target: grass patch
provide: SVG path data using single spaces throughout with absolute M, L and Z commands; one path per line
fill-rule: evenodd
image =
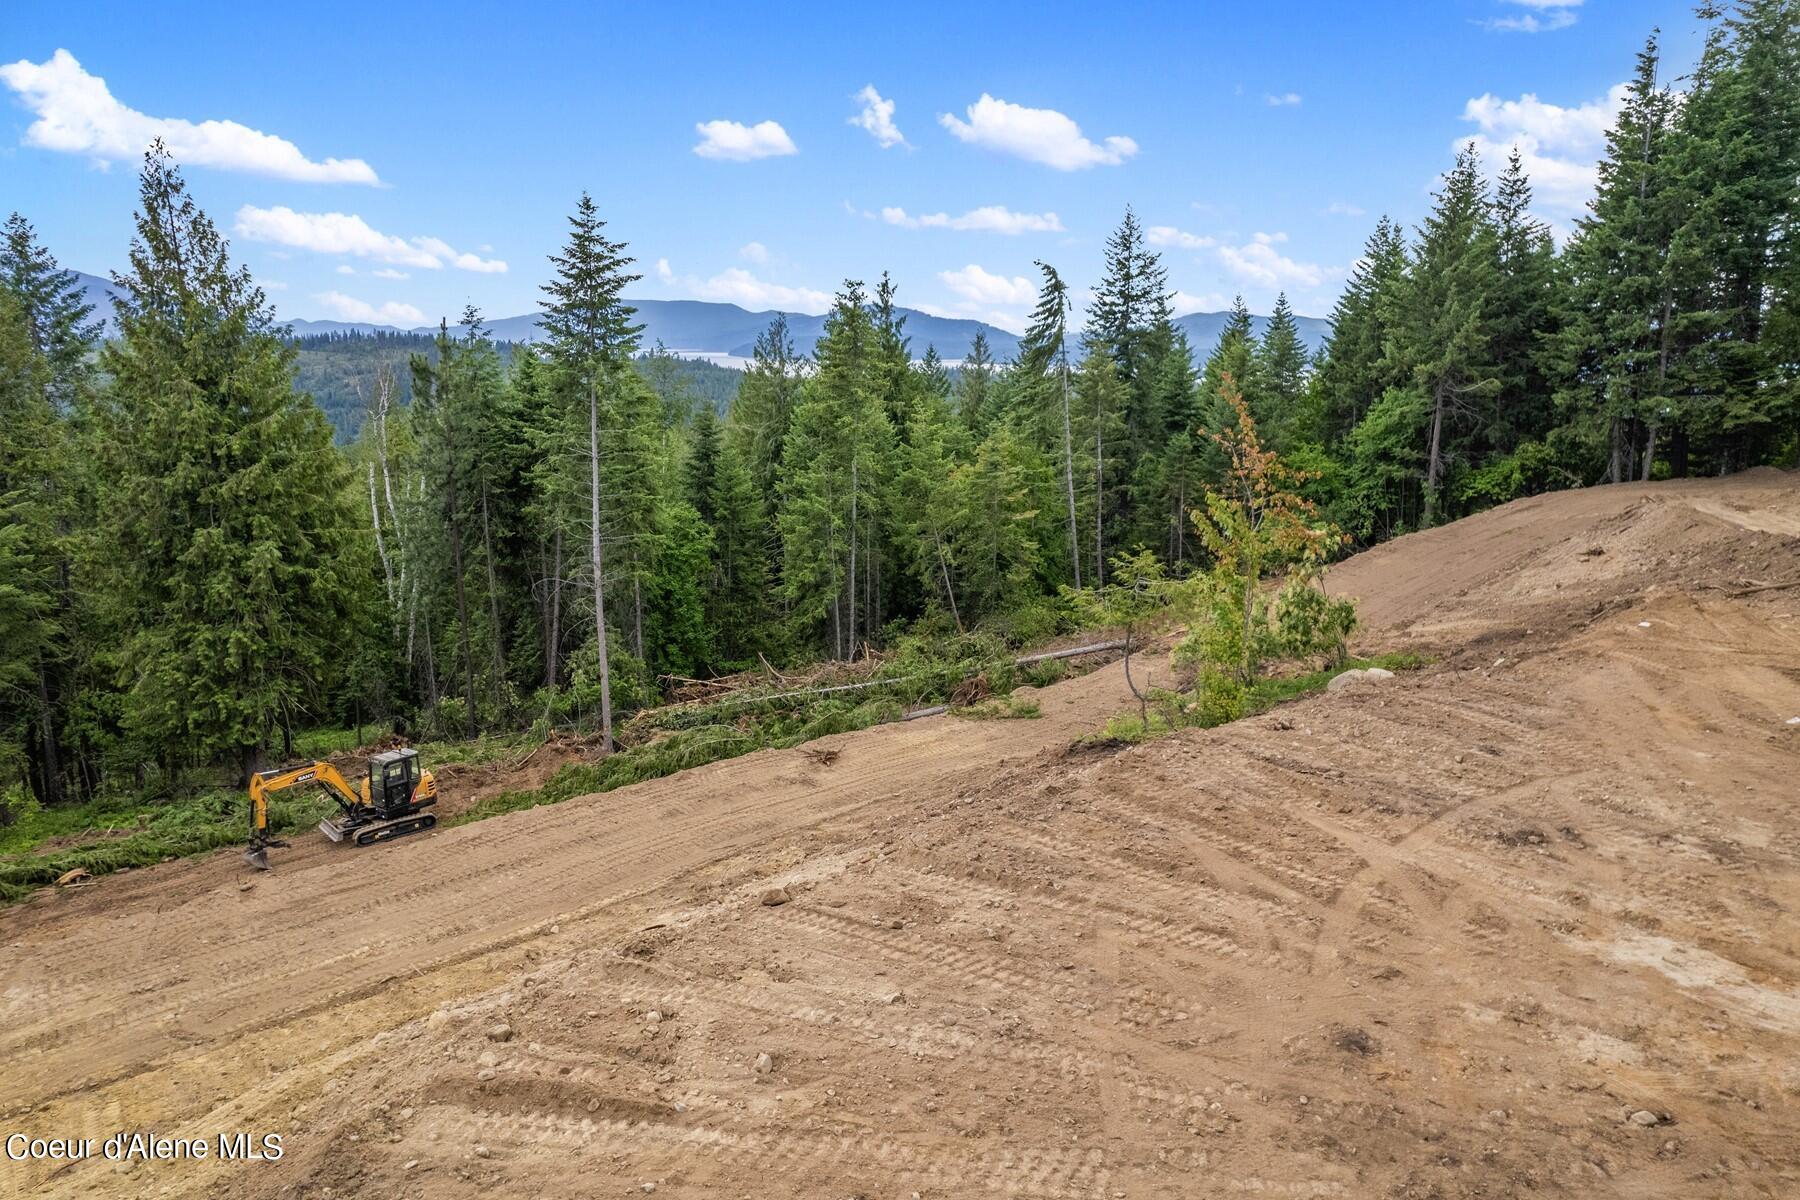
M 591 794 L 601 793 L 758 750 L 788 748 L 828 735 L 862 729 L 900 717 L 901 704 L 886 698 L 854 704 L 844 701 L 817 703 L 800 712 L 759 714 L 732 724 L 716 724 L 678 730 L 647 744 L 622 749 L 592 764 L 566 764 L 540 788 L 515 790 L 491 796 L 444 823 L 452 826 Z
M 1324 691 L 1332 678 L 1346 670 L 1375 667 L 1397 672 L 1416 670 L 1432 660 L 1416 653 L 1390 653 L 1367 658 L 1350 658 L 1337 667 L 1290 676 L 1261 678 L 1245 692 L 1243 711 L 1230 719 L 1220 719 L 1198 710 L 1190 711 L 1191 698 L 1172 692 L 1154 692 L 1146 720 L 1136 713 L 1122 713 L 1110 719 L 1101 733 L 1086 735 L 1079 742 L 1108 741 L 1117 744 L 1137 744 L 1186 728 L 1208 728 L 1268 711 L 1278 705 Z
M 248 835 L 247 799 L 236 790 L 210 789 L 179 801 L 150 803 L 108 798 L 65 809 L 39 810 L 23 814 L 18 822 L 2 831 L 7 855 L 0 858 L 0 902 L 13 902 L 71 870 L 84 869 L 97 876 L 132 867 L 141 867 L 245 842 Z M 336 808 L 324 794 L 273 797 L 270 806 L 270 826 L 278 834 L 311 826 Z M 46 850 L 37 849 L 48 841 L 72 839 L 69 844 Z
M 952 715 L 974 720 L 1036 719 L 1042 716 L 1041 707 L 1035 699 L 1007 696 L 998 697 L 972 706 L 952 709 Z

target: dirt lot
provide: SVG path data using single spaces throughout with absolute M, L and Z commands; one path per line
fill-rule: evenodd
M 1800 573 L 1800 478 L 1764 471 L 1729 480 L 1595 489 L 1523 502 L 1359 556 L 1332 574 L 1332 588 L 1362 598 L 1365 649 L 1430 651 L 1429 669 L 1117 753 L 1068 749 L 1128 700 L 1116 665 L 1041 693 L 1042 720 L 929 719 L 831 739 L 835 762 L 779 751 L 366 851 L 298 852 L 252 881 L 229 854 L 158 868 L 0 912 L 0 1131 L 101 1138 L 121 1128 L 184 1136 L 280 1132 L 279 1163 L 0 1164 L 0 1193 L 129 1196 L 1227 1197 L 1800 1196 L 1800 729 L 1800 594 Z

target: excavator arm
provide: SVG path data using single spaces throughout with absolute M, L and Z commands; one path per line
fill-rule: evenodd
M 258 773 L 252 776 L 249 789 L 250 807 L 250 840 L 243 857 L 248 864 L 259 869 L 268 869 L 267 850 L 271 847 L 286 847 L 288 843 L 269 837 L 268 799 L 270 795 L 292 788 L 316 783 L 325 787 L 346 813 L 365 801 L 363 796 L 330 763 L 321 761 L 299 767 Z

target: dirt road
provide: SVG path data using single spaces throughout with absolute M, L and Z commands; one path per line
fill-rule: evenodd
M 311 856 L 250 886 L 226 858 L 162 868 L 0 913 L 0 1127 L 43 1135 L 282 1133 L 280 1163 L 0 1165 L 0 1191 L 19 1194 L 285 1196 L 1233 1196 L 1786 1196 L 1800 1191 L 1800 723 L 1800 590 L 1768 586 L 1800 578 L 1800 480 L 1765 471 L 1731 480 L 1599 489 L 1535 499 L 1382 547 L 1333 571 L 1332 588 L 1360 596 L 1368 649 L 1427 648 L 1432 668 L 1117 753 L 1067 749 L 1127 701 L 1117 666 L 1044 691 L 1041 721 L 933 719 L 837 737 L 831 765 L 779 751 L 361 853 Z

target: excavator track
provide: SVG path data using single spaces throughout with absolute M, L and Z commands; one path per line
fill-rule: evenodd
M 436 826 L 437 820 L 435 814 L 420 814 L 374 825 L 356 831 L 355 843 L 361 847 L 428 830 Z
M 341 842 L 349 839 L 359 846 L 366 846 L 434 828 L 437 823 L 435 814 L 421 813 L 385 821 L 380 821 L 346 827 L 328 819 L 320 822 L 319 830 L 334 842 Z

